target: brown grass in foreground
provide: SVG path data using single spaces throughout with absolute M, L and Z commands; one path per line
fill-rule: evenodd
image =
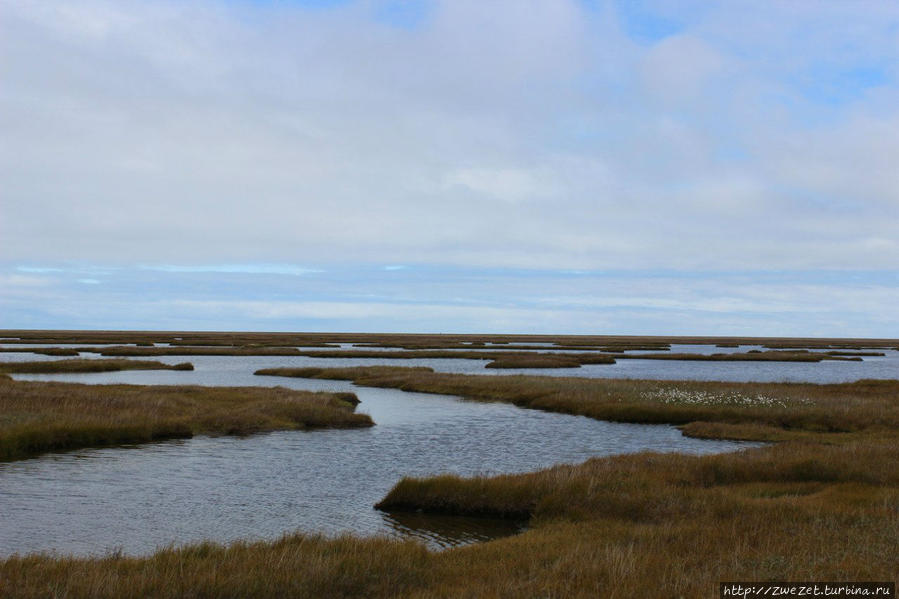
M 521 535 L 438 553 L 429 552 L 416 542 L 374 538 L 289 536 L 273 542 L 237 543 L 224 547 L 210 543 L 160 551 L 147 558 L 111 557 L 79 559 L 47 556 L 14 557 L 0 562 L 0 594 L 11 597 L 126 598 L 226 597 L 389 598 L 485 597 L 627 598 L 716 597 L 720 580 L 895 580 L 899 562 L 895 548 L 899 532 L 899 496 L 896 467 L 899 462 L 899 446 L 895 439 L 834 445 L 790 443 L 740 453 L 699 457 L 647 453 L 591 460 L 582 465 L 562 466 L 531 474 L 484 479 L 439 478 L 404 481 L 390 494 L 422 509 L 471 508 L 492 513 L 533 513 L 532 528 Z
M 18 459 L 45 452 L 97 446 L 144 442 L 169 438 L 189 437 L 195 434 L 246 434 L 281 429 L 372 426 L 369 415 L 353 413 L 355 397 L 350 394 L 314 393 L 281 388 L 113 385 L 87 385 L 63 383 L 14 381 L 0 374 L 0 460 Z
M 194 369 L 193 365 L 187 362 L 171 365 L 156 361 L 123 360 L 125 359 L 113 360 L 66 359 L 68 360 L 24 362 L 0 362 L 0 373 L 20 373 L 41 374 L 64 373 L 85 373 L 130 370 L 167 370 L 190 371 Z

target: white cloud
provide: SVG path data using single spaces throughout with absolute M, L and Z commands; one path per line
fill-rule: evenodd
M 899 258 L 894 240 L 899 220 L 899 178 L 891 160 L 899 151 L 899 60 L 894 50 L 898 11 L 891 2 L 867 2 L 863 11 L 842 2 L 696 4 L 677 35 L 648 45 L 630 40 L 614 11 L 594 11 L 576 1 L 514 2 L 439 1 L 422 26 L 405 31 L 378 23 L 366 2 L 311 12 L 285 3 L 87 1 L 82 3 L 4 1 L 0 37 L 4 84 L 0 90 L 1 259 L 29 264 L 80 261 L 213 269 L 231 265 L 304 265 L 313 270 L 337 263 L 420 264 L 566 269 L 625 268 L 894 268 Z M 864 66 L 883 72 L 883 81 L 833 102 L 826 80 Z M 671 9 L 661 2 L 649 6 L 661 14 Z

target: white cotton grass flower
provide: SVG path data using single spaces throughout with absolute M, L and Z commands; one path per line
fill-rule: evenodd
M 652 391 L 647 391 L 640 394 L 641 399 L 668 404 L 686 404 L 718 406 L 773 407 L 787 407 L 788 403 L 782 399 L 759 394 L 746 394 L 735 391 L 725 392 L 717 392 L 697 390 L 689 390 L 678 388 L 665 388 Z M 790 405 L 812 403 L 807 399 L 796 399 L 788 401 Z

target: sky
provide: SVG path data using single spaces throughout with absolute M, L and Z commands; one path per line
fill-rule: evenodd
M 499 0 L 159 0 L 0 0 L 0 328 L 14 328 L 899 337 L 899 2 L 885 1 Z

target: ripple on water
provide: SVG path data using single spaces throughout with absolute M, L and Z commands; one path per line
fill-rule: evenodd
M 482 519 L 385 514 L 372 508 L 401 477 L 452 473 L 464 476 L 531 471 L 562 463 L 580 462 L 594 456 L 648 450 L 699 453 L 728 451 L 748 444 L 684 438 L 675 427 L 601 422 L 583 417 L 521 409 L 508 404 L 467 402 L 447 396 L 358 387 L 347 382 L 253 377 L 253 369 L 279 365 L 281 358 L 260 357 L 242 358 L 201 357 L 194 372 L 142 371 L 26 378 L 112 382 L 242 385 L 281 385 L 296 388 L 354 390 L 362 401 L 357 410 L 370 413 L 378 425 L 370 429 L 277 432 L 242 438 L 204 437 L 131 447 L 83 450 L 0 464 L 0 507 L 5 523 L 0 529 L 0 554 L 46 551 L 97 555 L 112 550 L 141 555 L 161 546 L 205 540 L 272 539 L 292 531 L 395 535 L 422 539 L 434 548 L 462 544 L 514 533 L 522 523 L 503 523 Z

